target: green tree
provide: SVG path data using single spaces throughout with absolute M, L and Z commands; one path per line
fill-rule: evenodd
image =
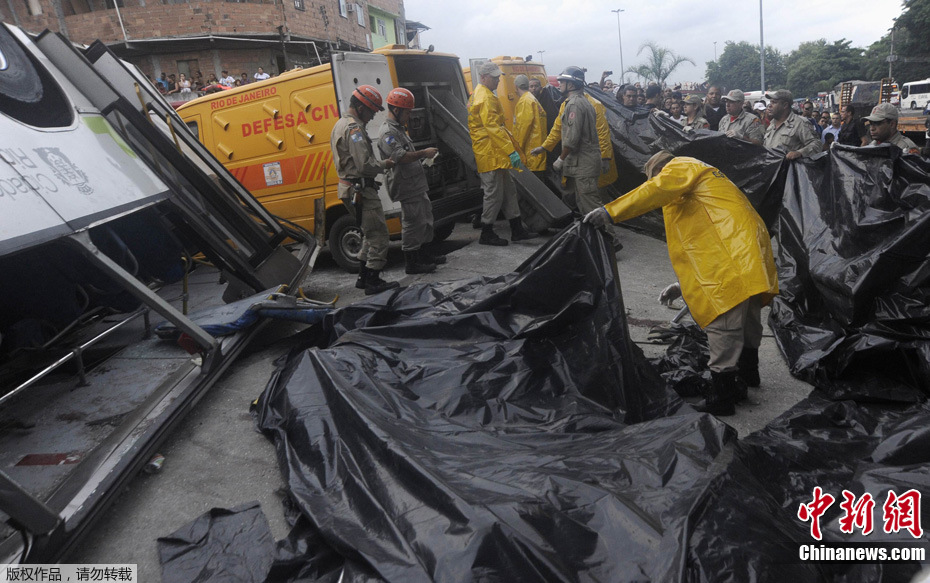
M 672 51 L 652 41 L 646 41 L 639 49 L 638 56 L 642 54 L 647 48 L 649 52 L 645 63 L 637 66 L 629 67 L 626 72 L 632 73 L 649 81 L 654 81 L 661 85 L 681 64 L 687 62 L 695 65 L 694 61 L 690 58 L 678 55 Z
M 904 0 L 902 13 L 896 20 L 894 28 L 894 51 L 898 58 L 893 64 L 893 73 L 895 77 L 903 82 L 918 80 L 930 77 L 930 46 L 927 41 L 930 30 L 930 0 Z
M 814 41 L 802 43 L 786 57 L 786 64 L 788 69 L 787 86 L 797 97 L 814 97 L 818 92 L 831 90 L 838 82 L 858 78 L 863 71 L 865 60 L 863 49 L 851 47 L 851 42 L 844 38 L 829 44 L 824 38 Z
M 717 62 L 707 62 L 706 79 L 710 85 L 722 86 L 728 89 L 738 88 L 744 91 L 752 91 L 761 89 L 760 53 L 758 46 L 744 41 L 737 43 L 730 41 L 726 41 L 724 49 Z M 767 45 L 766 50 L 765 72 L 767 89 L 784 87 L 786 82 L 786 72 L 784 56 L 776 49 Z

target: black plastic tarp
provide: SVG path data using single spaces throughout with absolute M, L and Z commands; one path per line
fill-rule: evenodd
M 732 444 L 736 433 L 712 417 L 696 414 L 668 392 L 628 337 L 622 302 L 603 240 L 587 226 L 575 225 L 548 243 L 514 273 L 446 284 L 420 285 L 381 295 L 335 312 L 328 319 L 327 347 L 295 352 L 274 377 L 259 403 L 260 427 L 274 438 L 288 485 L 302 512 L 355 570 L 387 581 L 621 581 L 677 579 L 686 562 L 682 525 L 695 501 L 705 495 L 714 477 L 716 459 Z
M 798 545 L 815 543 L 808 525 L 797 518 L 799 504 L 808 504 L 817 485 L 838 498 L 843 488 L 878 499 L 875 522 L 881 528 L 881 502 L 888 491 L 930 487 L 928 471 L 930 406 L 886 407 L 810 397 L 744 441 L 715 417 L 695 413 L 664 388 L 628 336 L 610 256 L 599 233 L 576 224 L 551 241 L 512 274 L 443 284 L 420 285 L 385 293 L 332 313 L 310 346 L 283 358 L 255 409 L 260 426 L 274 441 L 296 515 L 291 536 L 273 546 L 252 505 L 226 512 L 214 510 L 162 542 L 163 578 L 174 583 L 199 580 L 281 581 L 781 581 L 905 582 L 919 565 L 829 564 L 799 561 Z M 837 503 L 822 519 L 824 542 L 927 543 L 906 533 L 862 535 L 839 532 Z M 244 555 L 260 568 L 243 566 Z M 259 548 L 269 556 L 253 557 Z
M 694 157 L 722 170 L 747 196 L 769 227 L 773 225 L 779 211 L 784 184 L 783 154 L 748 142 L 732 139 L 719 132 L 707 130 L 688 132 L 668 117 L 655 115 L 645 108 L 628 109 L 622 106 L 609 95 L 589 88 L 589 93 L 605 106 L 619 179 L 606 188 L 610 197 L 617 198 L 643 183 L 645 179 L 642 168 L 646 161 L 660 149 L 666 149 L 677 155 Z M 660 209 L 624 223 L 623 225 L 664 240 L 664 226 Z
M 828 157 L 791 165 L 787 174 L 782 207 L 775 232 L 781 294 L 773 303 L 771 323 L 793 374 L 808 381 L 837 398 L 884 399 L 911 402 L 924 399 L 930 386 L 930 260 L 930 163 L 892 147 L 858 148 L 835 146 Z

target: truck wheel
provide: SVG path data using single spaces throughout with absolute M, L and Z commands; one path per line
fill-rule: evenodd
M 359 262 L 358 257 L 362 243 L 362 233 L 360 228 L 356 226 L 355 218 L 345 214 L 338 218 L 329 230 L 328 245 L 334 259 L 340 267 L 351 273 L 356 273 L 359 269 Z
M 447 239 L 451 235 L 453 231 L 455 226 L 455 222 L 449 222 L 438 227 L 434 227 L 433 234 L 432 242 L 441 242 Z

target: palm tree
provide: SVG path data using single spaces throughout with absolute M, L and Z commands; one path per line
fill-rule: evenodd
M 628 68 L 627 72 L 633 73 L 649 81 L 655 81 L 661 86 L 667 77 L 671 75 L 679 65 L 685 62 L 695 65 L 694 61 L 687 57 L 677 55 L 672 51 L 652 41 L 647 41 L 639 48 L 638 55 L 642 54 L 644 49 L 649 49 L 649 53 L 646 63 L 633 67 Z

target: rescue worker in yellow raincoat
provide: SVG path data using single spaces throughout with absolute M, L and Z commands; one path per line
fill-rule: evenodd
M 676 157 L 664 150 L 652 156 L 644 167 L 648 182 L 603 207 L 592 210 L 583 221 L 596 226 L 627 220 L 661 207 L 663 211 L 669 255 L 679 282 L 663 291 L 660 301 L 669 303 L 679 295 L 684 298 L 696 323 L 707 332 L 713 383 L 705 401 L 695 408 L 718 415 L 733 415 L 735 402 L 746 398 L 746 385 L 759 387 L 758 350 L 762 336 L 761 309 L 778 293 L 777 276 L 768 232 L 762 220 L 741 191 L 721 171 L 694 158 Z
M 483 209 L 481 216 L 482 231 L 479 240 L 479 244 L 498 246 L 505 246 L 509 243 L 497 235 L 492 228 L 500 211 L 509 220 L 511 229 L 511 240 L 515 242 L 535 237 L 522 226 L 516 188 L 509 169 L 525 169 L 512 136 L 504 124 L 503 110 L 497 97 L 493 92 L 498 86 L 502 72 L 497 65 L 489 61 L 478 68 L 479 82 L 468 103 L 468 124 L 481 185 L 484 192 Z
M 542 144 L 546 136 L 547 118 L 545 111 L 535 97 L 529 90 L 529 78 L 522 74 L 515 77 L 514 84 L 518 97 L 514 112 L 514 137 L 518 145 L 524 153 L 528 153 Z M 546 158 L 543 154 L 529 155 L 526 161 L 527 168 L 535 174 L 541 180 L 545 179 Z

